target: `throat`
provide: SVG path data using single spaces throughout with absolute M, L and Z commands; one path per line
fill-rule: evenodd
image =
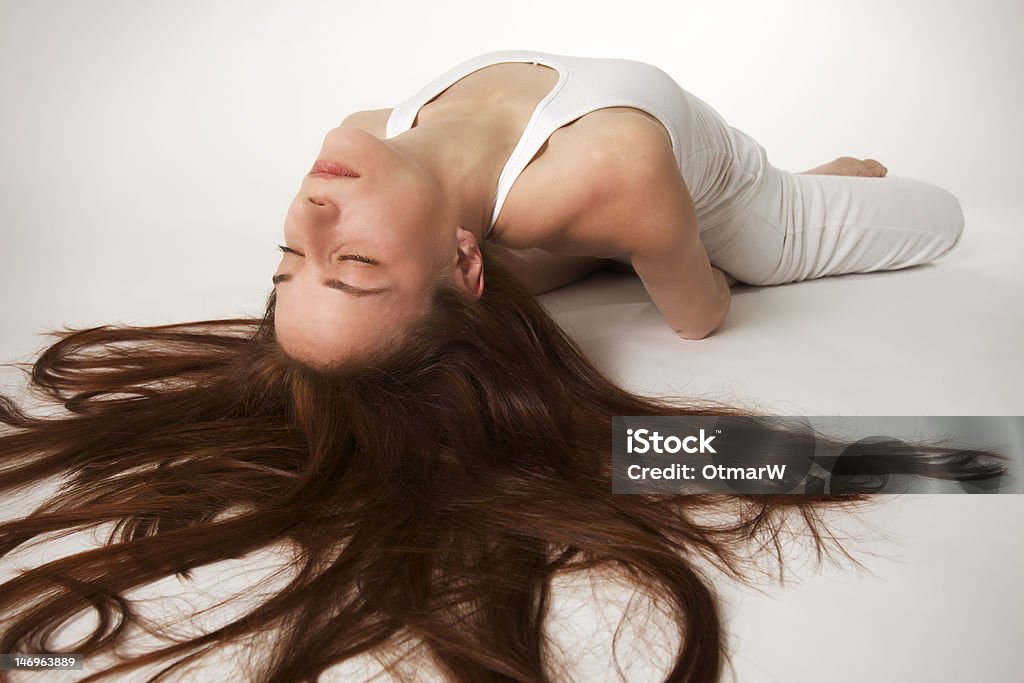
M 434 129 L 438 136 L 437 159 L 443 166 L 437 170 L 450 178 L 449 189 L 458 189 L 473 206 L 484 235 L 488 232 L 497 194 L 499 178 L 539 104 L 555 88 L 560 76 L 556 69 L 544 65 L 511 62 L 491 65 L 478 70 L 461 79 L 419 109 L 412 128 Z
M 404 134 L 391 139 L 392 143 L 431 172 L 437 181 L 440 191 L 449 203 L 461 227 L 474 233 L 481 243 L 489 231 L 500 174 L 516 144 L 503 121 L 505 117 L 484 115 L 479 110 L 470 115 L 459 115 L 452 111 L 449 115 L 429 118 Z
M 479 217 L 474 222 L 482 229 L 477 238 L 483 239 L 489 230 L 491 217 L 495 203 L 500 175 L 518 142 L 521 131 L 515 130 L 513 118 L 498 110 L 483 112 L 476 110 L 472 115 L 458 116 L 437 120 L 434 124 L 443 128 L 444 147 L 438 149 L 444 159 L 445 169 L 438 169 L 447 179 L 448 186 L 463 195 L 463 201 L 469 206 L 471 215 Z

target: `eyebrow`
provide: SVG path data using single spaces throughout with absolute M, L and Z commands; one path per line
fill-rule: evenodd
M 369 288 L 363 288 L 357 287 L 336 279 L 326 279 L 322 281 L 322 285 L 329 288 L 335 289 L 357 296 L 369 296 L 386 292 L 391 290 L 391 287 Z M 276 286 L 280 283 L 289 281 L 293 278 L 291 274 L 279 274 L 272 277 L 272 282 Z

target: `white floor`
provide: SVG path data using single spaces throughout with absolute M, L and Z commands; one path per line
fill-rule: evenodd
M 681 340 L 665 325 L 637 277 L 602 271 L 585 282 L 544 295 L 543 299 L 593 359 L 611 374 L 638 391 L 700 395 L 723 399 L 754 400 L 767 410 L 799 415 L 1020 415 L 1024 405 L 1024 267 L 1024 221 L 1020 207 L 975 207 L 965 201 L 966 233 L 955 251 L 930 264 L 896 271 L 838 276 L 773 287 L 733 287 L 731 309 L 724 325 L 705 340 Z
M 958 250 L 934 264 L 896 272 L 845 276 L 770 288 L 734 288 L 733 307 L 725 327 L 703 341 L 681 341 L 664 325 L 636 277 L 606 272 L 542 297 L 545 304 L 607 373 L 641 393 L 712 397 L 786 415 L 1023 415 L 1024 273 L 1016 264 L 1024 249 L 1024 237 L 1014 208 L 965 206 L 968 230 Z M 886 498 L 862 517 L 839 526 L 857 537 L 853 547 L 865 571 L 830 567 L 817 570 L 796 550 L 786 587 L 764 583 L 752 589 L 714 578 L 724 603 L 734 667 L 725 680 L 743 683 L 794 682 L 928 681 L 938 683 L 1018 681 L 1024 630 L 1024 495 L 920 495 Z M 570 646 L 581 681 L 615 680 L 609 658 L 607 623 L 614 624 L 629 593 L 606 585 L 599 593 L 567 587 L 557 591 L 551 633 Z M 655 680 L 665 654 L 625 637 L 620 654 L 629 681 Z M 208 574 L 220 591 L 231 584 L 227 565 Z M 29 320 L 14 329 L 25 346 L 31 338 Z M 28 509 L 26 501 L 7 500 L 7 515 Z M 331 679 L 350 680 L 359 669 L 345 666 Z M 142 594 L 161 596 L 167 585 Z
M 0 284 L 0 363 L 30 359 L 44 344 L 43 330 L 113 323 L 148 324 L 259 314 L 276 263 L 284 213 L 327 132 L 352 110 L 392 106 L 456 61 L 488 50 L 523 47 L 572 54 L 639 58 L 659 65 L 764 145 L 778 167 L 802 171 L 841 155 L 875 156 L 895 173 L 938 183 L 962 198 L 967 232 L 956 251 L 934 264 L 897 272 L 845 276 L 771 288 L 736 288 L 726 326 L 704 341 L 680 341 L 663 322 L 636 278 L 609 272 L 543 297 L 551 310 L 608 373 L 639 393 L 713 397 L 787 415 L 1024 415 L 1024 221 L 1019 30 L 1022 4 L 1005 0 L 976 3 L 898 2 L 676 3 L 611 1 L 518 3 L 516 11 L 461 0 L 442 3 L 307 3 L 266 0 L 256 3 L 9 2 L 0 2 Z M 851 524 L 867 573 L 794 564 L 792 585 L 749 590 L 716 580 L 726 609 L 737 683 L 1008 682 L 1022 680 L 1024 626 L 1024 495 L 944 495 L 889 499 Z M 618 610 L 622 593 L 557 592 L 552 631 L 571 641 L 581 683 L 614 680 L 598 609 Z M 620 651 L 631 681 L 657 681 L 657 651 L 644 648 Z M 227 567 L 200 572 L 204 589 L 227 591 Z M 25 513 L 29 499 L 0 498 L 0 515 Z M 222 671 L 195 680 L 234 680 L 235 668 L 225 659 Z M 21 382 L 16 372 L 0 366 L 0 383 L 8 390 Z M 165 583 L 149 591 L 173 610 Z M 38 562 L 62 548 L 21 559 Z M 256 571 L 248 558 L 236 569 Z
M 768 288 L 735 287 L 731 312 L 724 327 L 703 341 L 680 341 L 662 321 L 636 277 L 602 272 L 582 283 L 545 295 L 544 301 L 601 367 L 638 392 L 732 400 L 782 415 L 1024 415 L 1024 226 L 1022 206 L 977 206 L 963 202 L 968 226 L 957 250 L 932 264 L 894 272 L 849 275 Z M 794 570 L 798 585 L 755 590 L 718 582 L 727 603 L 736 681 L 747 682 L 976 681 L 1019 681 L 1024 635 L 1024 495 L 885 497 L 863 520 L 859 559 L 868 573 L 830 569 L 818 573 L 806 562 Z

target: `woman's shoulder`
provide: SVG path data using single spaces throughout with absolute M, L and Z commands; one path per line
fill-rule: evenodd
M 647 113 L 628 107 L 598 109 L 554 132 L 535 159 L 525 168 L 513 189 L 502 215 L 510 229 L 506 238 L 516 249 L 546 244 L 548 248 L 572 249 L 576 253 L 602 257 L 628 252 L 629 223 L 666 200 L 672 191 L 685 192 L 685 187 L 678 183 L 679 170 L 675 163 L 670 138 L 662 125 Z M 529 231 L 523 229 L 524 223 L 532 227 Z

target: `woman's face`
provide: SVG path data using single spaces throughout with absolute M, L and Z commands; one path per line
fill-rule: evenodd
M 328 132 L 317 160 L 328 160 L 357 173 L 358 177 L 308 174 L 287 212 L 284 229 L 286 248 L 274 277 L 276 293 L 275 324 L 276 337 L 286 354 L 317 365 L 352 357 L 375 348 L 424 313 L 429 289 L 447 262 L 456 258 L 455 224 L 448 214 L 438 182 L 421 164 L 386 142 L 363 130 L 344 127 Z

